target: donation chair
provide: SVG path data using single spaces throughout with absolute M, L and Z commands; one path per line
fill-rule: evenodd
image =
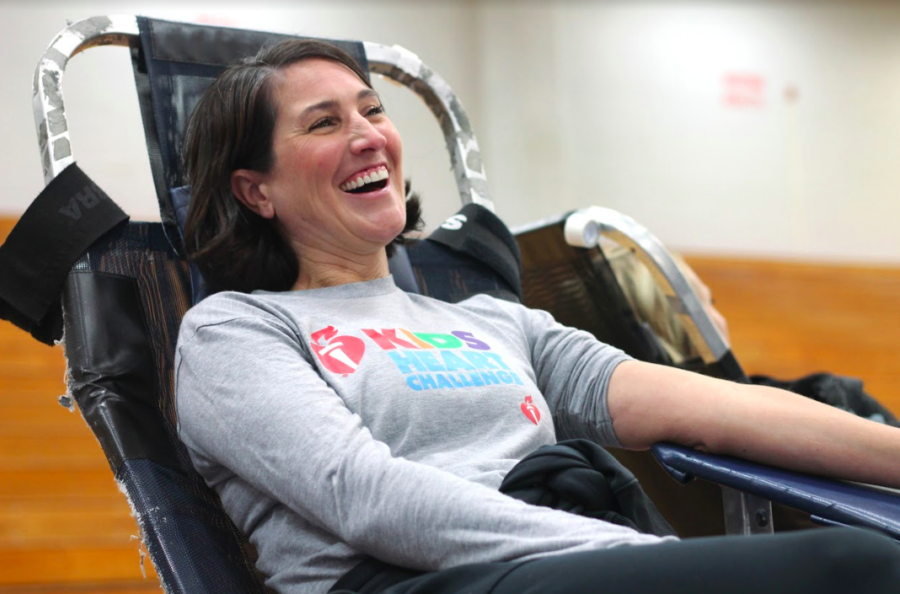
M 679 362 L 678 367 L 741 383 L 749 380 L 672 256 L 655 236 L 631 218 L 611 209 L 592 206 L 515 229 L 523 260 L 523 304 L 549 311 L 560 322 L 587 330 L 604 342 L 614 345 L 641 360 L 670 366 L 675 363 L 655 335 L 629 304 L 605 251 L 629 250 L 650 272 L 677 317 L 698 356 Z M 783 470 L 725 456 L 707 454 L 671 444 L 655 444 L 650 453 L 616 450 L 612 453 L 634 473 L 669 522 L 682 537 L 721 534 L 759 534 L 772 533 L 778 522 L 793 529 L 824 525 L 853 526 L 877 529 L 900 541 L 900 493 L 894 490 L 830 480 Z M 677 489 L 669 477 L 690 488 Z
M 99 441 L 116 478 L 130 502 L 143 539 L 165 592 L 182 594 L 267 592 L 263 577 L 254 569 L 255 551 L 223 511 L 217 497 L 194 470 L 176 433 L 172 370 L 175 341 L 181 316 L 205 294 L 201 277 L 186 261 L 179 226 L 191 194 L 180 171 L 179 152 L 184 124 L 201 93 L 220 71 L 284 35 L 119 16 L 90 18 L 70 25 L 55 39 L 42 58 L 35 75 L 34 107 L 46 186 L 0 249 L 0 314 L 49 345 L 62 337 L 68 361 L 69 392 Z M 412 242 L 391 259 L 391 270 L 401 288 L 453 302 L 479 292 L 529 304 L 533 288 L 561 304 L 563 284 L 587 282 L 587 295 L 575 299 L 584 312 L 594 312 L 594 289 L 614 287 L 590 262 L 600 257 L 592 233 L 616 233 L 616 227 L 592 209 L 534 227 L 514 237 L 493 212 L 476 140 L 461 105 L 445 82 L 406 49 L 365 42 L 338 42 L 369 72 L 392 79 L 418 93 L 434 114 L 444 134 L 463 208 L 427 238 Z M 130 48 L 161 220 L 157 223 L 128 222 L 125 213 L 77 167 L 67 124 L 61 83 L 69 57 L 97 45 L 116 45 Z M 532 234 L 547 233 L 547 250 L 566 251 L 586 273 L 581 280 L 535 283 Z M 628 313 L 617 310 L 594 316 L 624 338 L 607 340 L 638 353 L 631 341 L 656 357 L 652 337 L 619 323 Z M 714 467 L 716 458 L 661 445 L 657 452 L 671 473 L 682 478 L 702 471 L 681 465 L 678 457 L 696 465 Z M 713 348 L 712 355 L 725 374 L 740 371 L 736 362 Z M 885 531 L 898 536 L 897 497 L 888 501 L 896 515 Z M 698 313 L 676 278 L 674 290 L 687 299 L 686 311 L 691 317 Z M 581 229 L 556 237 L 571 220 Z M 525 274 L 521 276 L 520 244 L 525 258 Z M 841 515 L 832 522 L 857 524 Z M 702 332 L 709 322 L 696 318 Z M 724 471 L 736 476 L 749 470 Z

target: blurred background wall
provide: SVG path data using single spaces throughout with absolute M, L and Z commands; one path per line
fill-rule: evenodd
M 132 13 L 294 33 L 360 39 L 409 47 L 451 83 L 466 107 L 478 133 L 497 210 L 513 225 L 593 203 L 616 208 L 644 223 L 671 247 L 696 253 L 887 264 L 900 262 L 900 127 L 900 3 L 893 0 L 599 1 L 518 2 L 495 0 L 429 1 L 294 0 L 290 2 L 90 1 L 30 3 L 0 0 L 0 19 L 7 32 L 0 40 L 0 131 L 0 170 L 4 179 L 0 215 L 19 215 L 42 186 L 30 101 L 32 71 L 45 46 L 67 22 L 98 14 Z M 156 217 L 127 50 L 103 47 L 76 57 L 69 65 L 65 86 L 75 155 L 84 169 L 137 219 Z M 432 228 L 458 206 L 440 134 L 423 105 L 408 92 L 381 83 L 389 111 L 405 137 L 406 170 L 426 199 L 426 220 Z

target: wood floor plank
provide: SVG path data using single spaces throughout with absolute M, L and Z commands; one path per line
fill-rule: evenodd
M 87 427 L 85 422 L 77 411 L 72 412 L 60 406 L 57 402 L 49 401 L 20 406 L 8 406 L 3 408 L 3 414 L 0 420 L 0 434 L 4 435 L 23 434 L 29 434 L 29 430 L 49 431 L 58 432 L 57 435 L 82 435 L 82 426 Z
M 21 549 L 28 547 L 38 548 L 63 545 L 70 546 L 87 542 L 86 535 L 91 535 L 91 542 L 112 546 L 116 544 L 128 544 L 132 535 L 138 534 L 137 524 L 131 515 L 124 497 L 116 501 L 77 501 L 55 502 L 55 506 L 43 503 L 31 504 L 24 502 L 13 504 L 0 504 L 0 550 L 11 548 Z
M 123 581 L 86 582 L 62 584 L 31 584 L 12 586 L 0 586 L 0 594 L 128 594 L 159 593 L 161 588 L 157 580 L 148 578 L 139 580 Z
M 42 419 L 40 423 L 16 421 L 0 418 L 0 434 L 11 436 L 37 436 L 49 439 L 60 437 L 92 436 L 83 420 L 74 415 L 62 419 L 54 417 L 47 419 Z M 69 414 L 62 410 L 62 414 Z
M 50 469 L 79 468 L 94 468 L 105 464 L 105 458 L 98 443 L 85 425 L 84 435 L 80 432 L 73 436 L 55 435 L 52 439 L 31 434 L 25 435 L 16 435 L 0 434 L 0 470 Z M 78 418 L 72 422 L 83 422 Z
M 63 497 L 77 496 L 84 497 L 103 495 L 118 489 L 112 473 L 109 468 L 100 467 L 88 469 L 67 469 L 55 470 L 33 469 L 6 471 L 0 471 L 0 498 L 19 497 L 26 499 L 30 497 L 42 497 L 48 494 Z
M 50 547 L 41 549 L 13 550 L 0 551 L 0 586 L 21 585 L 33 583 L 57 584 L 77 582 L 128 581 L 144 579 L 142 572 L 146 572 L 148 581 L 157 579 L 149 559 L 144 557 L 143 564 L 137 541 L 131 547 L 61 548 Z
M 17 394 L 29 394 L 37 398 L 50 398 L 55 401 L 57 396 L 66 392 L 66 387 L 63 380 L 64 374 L 64 366 L 61 362 L 52 375 L 44 375 L 33 377 L 18 377 L 14 379 L 4 376 L 0 376 L 0 396 L 10 394 L 18 398 Z M 0 320 L 0 332 L 3 325 L 8 323 Z
M 66 386 L 58 380 L 53 382 L 43 382 L 32 387 L 18 385 L 9 387 L 5 390 L 0 389 L 0 411 L 10 407 L 39 405 L 54 409 L 58 407 L 64 409 L 59 402 L 59 397 L 66 393 Z

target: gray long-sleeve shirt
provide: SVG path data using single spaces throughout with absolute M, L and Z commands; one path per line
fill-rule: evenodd
M 518 502 L 496 491 L 507 471 L 530 452 L 561 437 L 584 436 L 606 444 L 617 444 L 606 404 L 606 389 L 613 369 L 628 356 L 582 332 L 561 326 L 545 313 L 480 295 L 454 305 L 399 291 L 391 278 L 290 293 L 216 294 L 189 311 L 181 327 L 176 356 L 176 380 L 179 432 L 199 472 L 219 495 L 227 512 L 260 552 L 258 567 L 269 577 L 268 584 L 281 593 L 321 593 L 367 555 L 410 568 L 433 571 L 466 563 L 511 560 L 660 540 L 623 527 Z

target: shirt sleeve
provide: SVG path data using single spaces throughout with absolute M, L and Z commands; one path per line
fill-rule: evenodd
M 605 446 L 622 447 L 614 431 L 608 405 L 608 388 L 613 372 L 619 364 L 632 358 L 619 349 L 600 342 L 590 333 L 560 324 L 547 312 L 499 300 L 493 300 L 513 318 L 523 334 L 525 356 L 529 357 L 535 373 L 536 382 L 552 412 L 558 439 L 584 438 Z
M 208 459 L 361 552 L 411 569 L 434 570 L 469 563 L 533 558 L 544 555 L 659 541 L 658 537 L 640 534 L 626 528 L 558 511 L 531 506 L 441 470 L 392 456 L 387 445 L 374 439 L 361 420 L 320 377 L 304 356 L 298 337 L 275 316 L 262 311 L 259 315 L 234 317 L 202 326 L 185 324 L 176 357 L 176 380 L 179 433 L 189 449 Z

